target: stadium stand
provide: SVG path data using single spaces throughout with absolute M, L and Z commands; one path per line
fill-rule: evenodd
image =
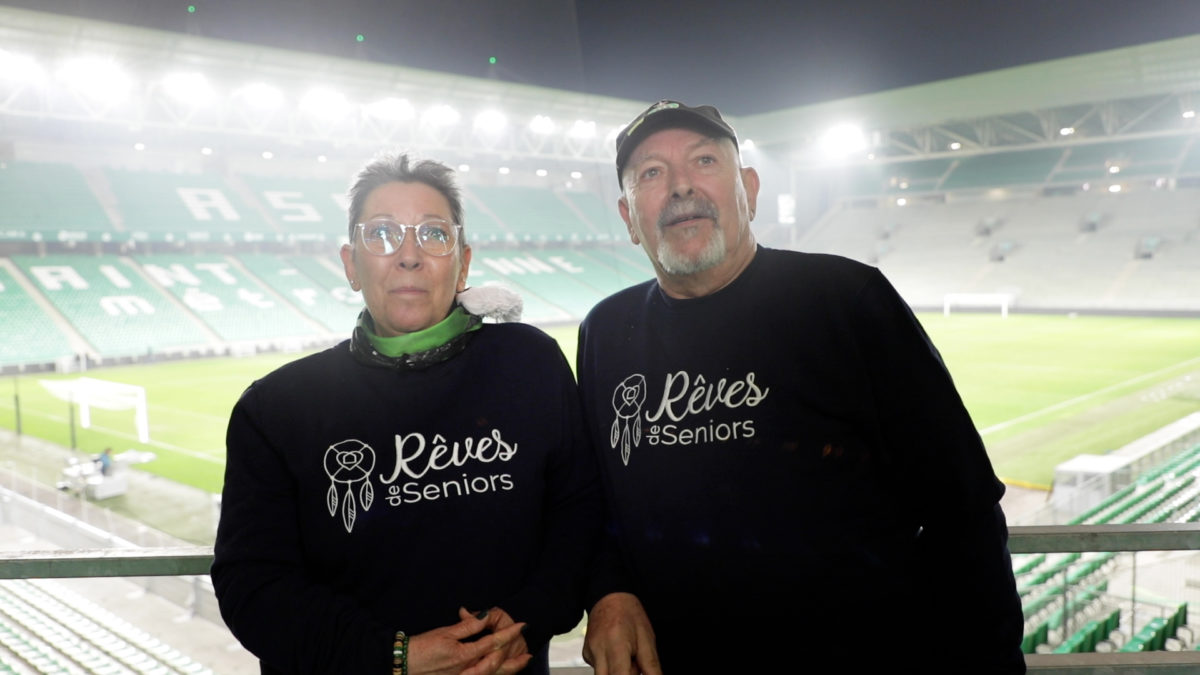
M 212 672 L 173 647 L 158 640 L 107 610 L 50 581 L 10 580 L 0 586 L 0 614 L 6 621 L 0 622 L 0 643 L 20 647 L 20 657 L 43 672 L 73 673 L 80 668 L 89 673 L 119 673 L 123 672 L 205 674 Z
M 522 292 L 526 307 L 525 320 L 532 322 L 576 321 L 587 313 L 597 300 L 605 295 L 602 289 L 623 286 L 617 270 L 572 254 L 566 250 L 545 249 L 534 251 L 489 250 L 478 248 L 474 251 L 471 276 L 471 284 L 500 280 Z
M 186 313 L 159 292 L 128 259 L 111 256 L 91 257 L 59 255 L 42 257 L 17 255 L 12 260 L 37 289 L 70 323 L 72 327 L 87 343 L 94 354 L 110 356 L 138 355 L 203 344 L 209 340 L 203 329 Z
M 267 339 L 314 336 L 321 332 L 314 322 L 307 320 L 285 299 L 248 274 L 234 259 L 218 256 L 157 255 L 136 257 L 136 261 L 157 286 L 165 289 L 210 327 L 224 341 L 255 341 Z
M 244 175 L 239 173 L 234 180 L 244 183 L 278 226 L 275 239 L 279 241 L 339 241 L 344 239 L 346 227 L 346 185 L 340 181 L 287 177 Z
M 253 241 L 272 236 L 277 230 L 267 223 L 256 203 L 245 199 L 246 190 L 236 190 L 226 179 L 216 175 L 106 169 L 103 173 L 123 215 L 123 228 L 129 238 L 139 241 Z
M 521 242 L 561 242 L 594 240 L 598 235 L 570 202 L 554 191 L 534 187 L 471 185 L 465 192 L 487 213 L 492 215 L 505 233 L 510 233 L 513 240 Z M 483 229 L 480 234 L 490 234 L 489 229 Z
M 574 191 L 564 191 L 558 194 L 567 201 L 597 235 L 598 239 L 602 241 L 608 239 L 621 239 L 625 237 L 626 228 L 614 205 L 603 200 L 596 194 L 592 192 Z
M 5 339 L 0 342 L 0 365 L 49 362 L 74 355 L 67 339 L 53 320 L 26 291 L 13 275 L 7 260 L 0 260 L 0 325 L 11 327 L 5 334 Z
M 847 184 L 848 193 L 853 196 L 896 195 L 935 190 L 940 188 L 944 179 L 955 165 L 951 159 L 929 159 L 896 162 L 892 164 L 870 164 L 855 168 L 848 173 Z
M 90 188 L 83 174 L 74 166 L 50 162 L 11 161 L 0 164 L 0 204 L 5 205 L 0 211 L 0 239 L 59 241 L 100 241 L 104 235 L 113 233 L 113 226 L 100 203 Z
M 1200 311 L 1200 235 L 1197 230 L 1200 195 L 1192 191 L 1167 191 L 1130 194 L 1083 194 L 1059 197 L 1028 197 L 997 202 L 981 200 L 910 204 L 902 208 L 842 208 L 811 228 L 799 242 L 800 249 L 840 254 L 880 266 L 911 305 L 926 308 L 940 307 L 945 294 L 964 292 L 1007 292 L 1017 297 L 1016 307 L 1071 310 Z M 1138 242 L 1149 236 L 1162 240 L 1149 259 L 1135 257 Z M 1094 231 L 1082 231 L 1080 224 L 1092 216 L 1100 221 Z M 1000 259 L 989 254 L 997 244 L 1007 244 Z
M 279 256 L 262 254 L 258 255 L 245 254 L 236 257 L 244 268 L 274 291 L 328 331 L 348 335 L 363 304 L 360 294 L 353 292 L 347 287 L 344 277 L 337 278 L 313 258 L 307 267 L 311 274 L 306 274 L 301 267 Z

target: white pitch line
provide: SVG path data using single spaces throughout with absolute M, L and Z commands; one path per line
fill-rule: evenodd
M 1106 387 L 1017 417 L 991 426 L 979 431 L 981 436 L 987 435 L 1085 401 L 1098 396 L 1136 384 L 1144 380 L 1154 378 L 1171 371 L 1200 363 L 1200 356 L 1189 360 Z
M 204 461 L 216 464 L 224 464 L 223 456 L 218 458 L 211 455 L 199 452 L 171 444 L 151 439 L 146 445 L 157 447 Z M 138 441 L 137 436 L 129 433 L 96 425 L 93 425 L 92 428 L 104 431 L 116 436 L 128 439 L 132 441 Z
M 151 439 L 146 445 L 157 447 L 211 463 L 220 464 L 224 461 L 223 456 L 217 457 L 171 444 Z M 120 430 L 113 429 L 99 425 L 92 425 L 90 428 L 106 432 L 119 437 L 138 442 L 137 436 Z M 37 412 L 27 413 L 29 414 L 66 425 L 70 422 L 62 416 Z

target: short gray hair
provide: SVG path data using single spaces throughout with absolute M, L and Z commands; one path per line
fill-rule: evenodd
M 429 159 L 417 160 L 410 164 L 410 157 L 405 153 L 381 155 L 364 166 L 357 175 L 348 192 L 350 200 L 348 238 L 353 243 L 357 223 L 361 222 L 362 211 L 367 197 L 377 188 L 390 182 L 413 183 L 422 183 L 439 192 L 448 202 L 454 223 L 464 226 L 464 216 L 460 189 L 454 180 L 454 171 L 444 164 Z M 460 230 L 459 239 L 460 245 L 465 242 L 465 235 Z

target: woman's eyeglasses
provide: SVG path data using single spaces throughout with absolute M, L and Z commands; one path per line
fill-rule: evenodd
M 356 225 L 363 245 L 367 252 L 379 256 L 391 255 L 399 250 L 409 229 L 415 232 L 417 245 L 425 252 L 434 256 L 444 256 L 453 253 L 461 226 L 441 219 L 431 219 L 415 225 L 406 224 L 383 218 L 378 218 Z

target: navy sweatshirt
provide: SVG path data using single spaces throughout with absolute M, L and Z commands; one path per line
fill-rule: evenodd
M 212 575 L 223 618 L 268 673 L 390 673 L 393 636 L 398 629 L 412 635 L 457 622 L 459 606 L 475 611 L 499 605 L 517 621 L 528 622 L 525 638 L 535 657 L 525 672 L 546 672 L 549 637 L 572 629 L 582 615 L 585 574 L 600 528 L 602 505 L 593 457 L 585 438 L 572 373 L 556 343 L 539 330 L 522 324 L 483 325 L 460 354 L 423 370 L 400 370 L 358 362 L 345 342 L 282 367 L 251 385 L 237 402 L 228 425 L 226 477 Z
M 621 589 L 638 594 L 652 619 L 665 672 L 797 672 L 819 654 L 838 659 L 851 672 L 887 671 L 917 652 L 937 650 L 939 663 L 963 659 L 963 672 L 1023 672 L 1022 616 L 1006 546 L 1007 530 L 998 503 L 1003 493 L 978 434 L 935 348 L 907 306 L 877 269 L 837 257 L 759 248 L 749 267 L 730 285 L 704 298 L 673 300 L 653 280 L 624 290 L 599 303 L 581 326 L 577 369 L 586 421 L 599 459 L 609 509 L 608 540 L 588 601 Z

